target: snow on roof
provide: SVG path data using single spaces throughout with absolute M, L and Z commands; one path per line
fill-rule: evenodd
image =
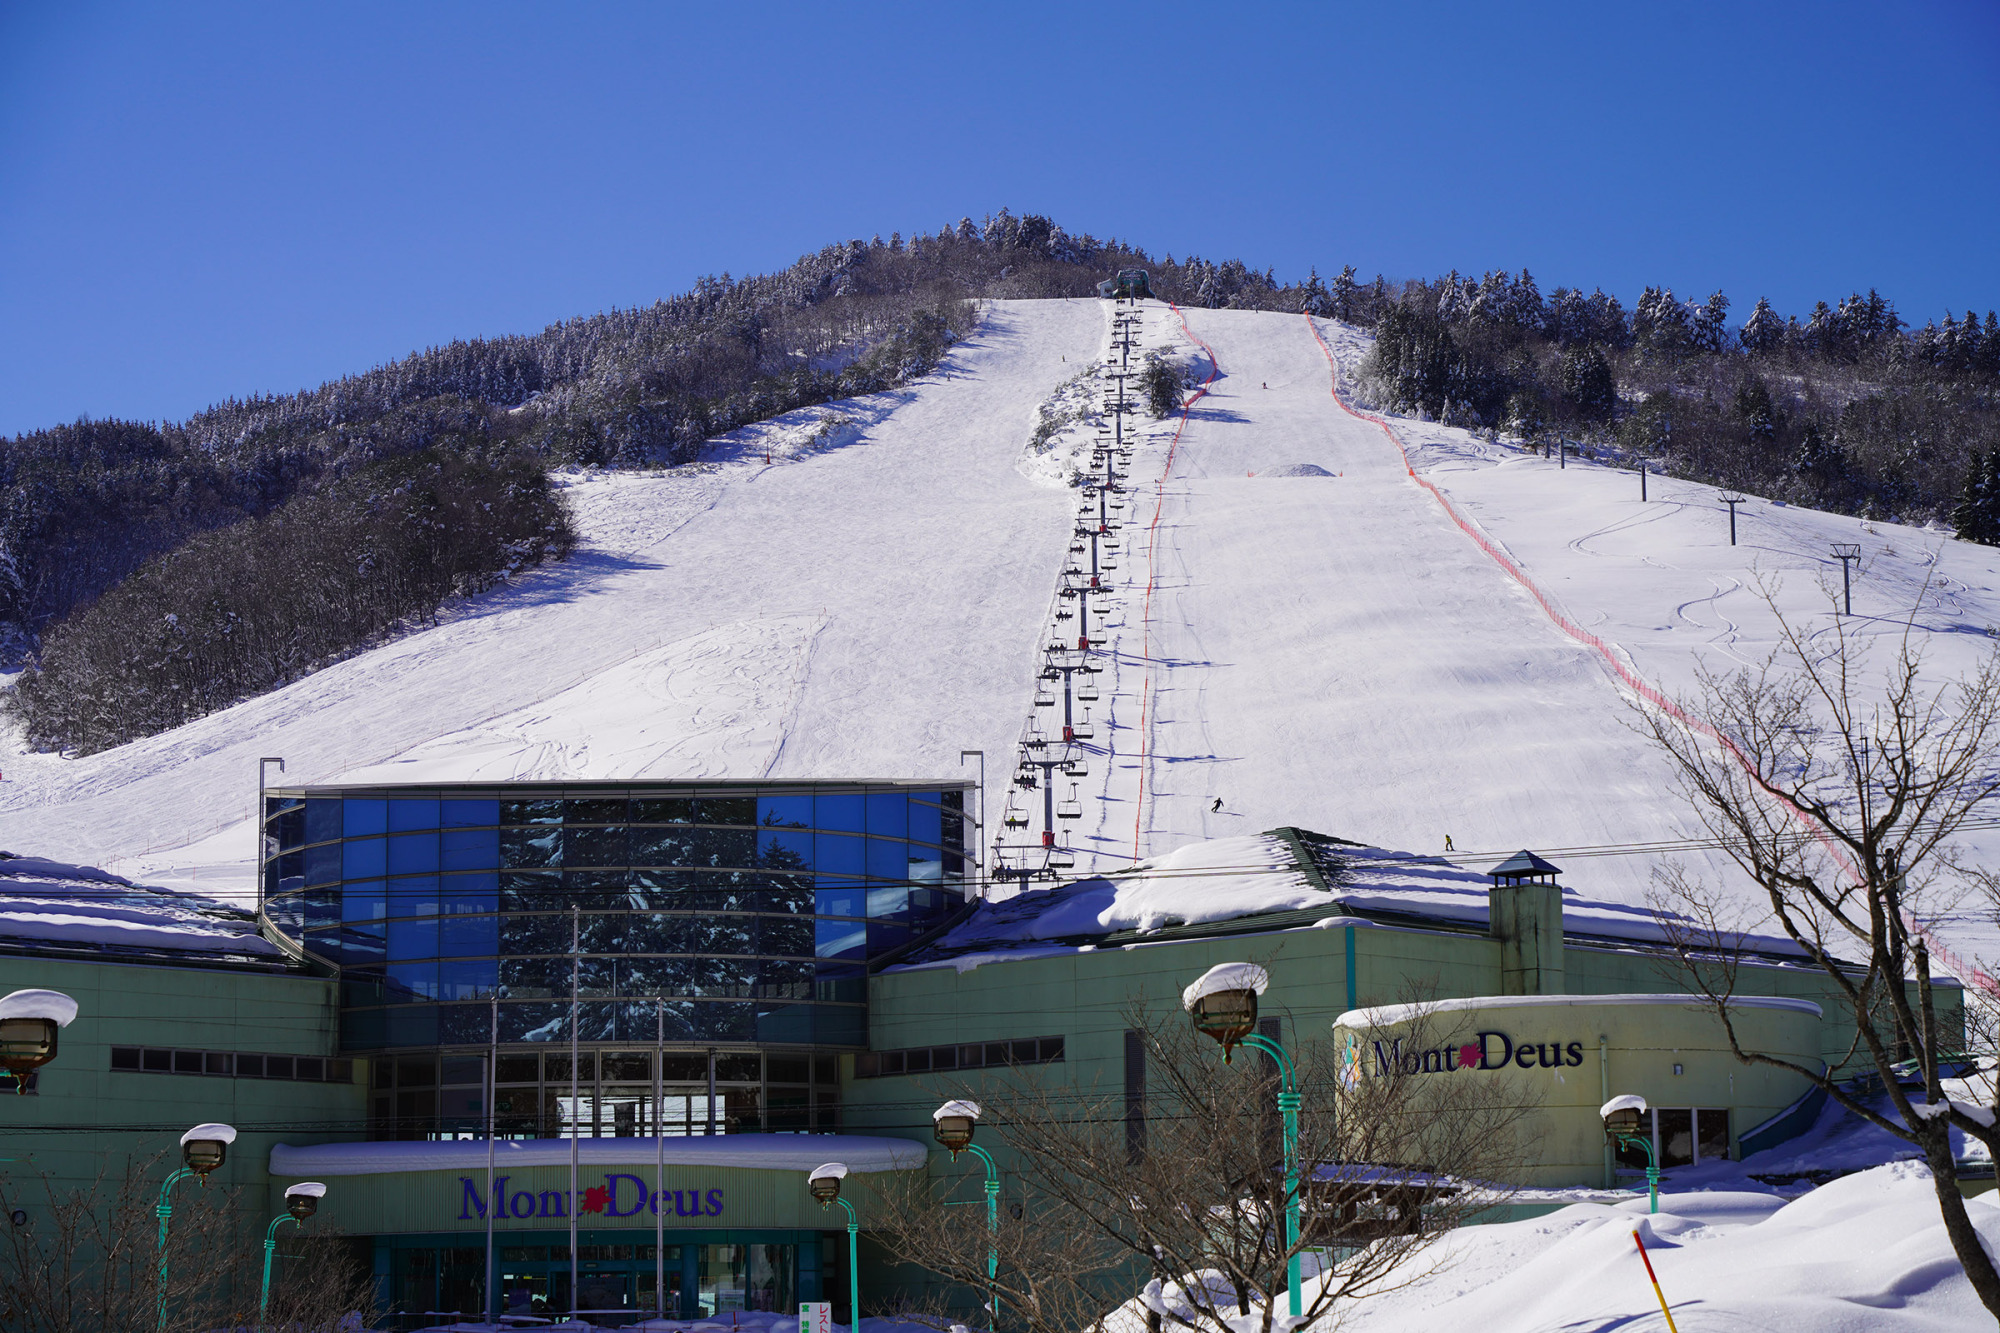
M 1305 909 L 1354 917 L 1409 917 L 1483 929 L 1489 924 L 1489 874 L 1459 866 L 1444 858 L 1324 838 L 1316 834 L 1298 834 L 1319 880 L 1332 886 L 1322 890 L 1281 831 L 1193 843 L 1112 874 L 1085 878 L 980 904 L 968 918 L 903 965 L 923 966 L 951 960 L 958 968 L 1077 946 L 1122 931 L 1149 933 Z M 1565 887 L 1562 900 L 1566 935 L 1653 944 L 1666 943 L 1667 935 L 1647 906 L 1595 899 Z M 1751 935 L 1743 937 L 1744 948 L 1770 953 L 1799 953 L 1786 939 Z
M 1547 1007 L 1663 1006 L 1690 1008 L 1707 1008 L 1706 1000 L 1684 993 L 1616 993 L 1515 996 L 1462 997 L 1418 1003 L 1385 1005 L 1361 1008 L 1342 1013 L 1334 1021 L 1335 1027 L 1362 1028 L 1390 1026 L 1427 1014 L 1489 1009 Z M 1803 999 L 1766 996 L 1736 996 L 1727 1001 L 1732 1008 L 1784 1010 L 1823 1017 L 1820 1005 Z
M 923 1143 L 897 1138 L 849 1135 L 742 1134 L 707 1137 L 666 1137 L 659 1150 L 666 1166 L 721 1167 L 811 1172 L 834 1155 L 859 1174 L 922 1168 L 929 1151 Z M 269 1172 L 282 1176 L 353 1176 L 439 1170 L 484 1169 L 489 1145 L 479 1140 L 334 1143 L 308 1146 L 277 1144 L 271 1150 Z M 568 1165 L 573 1141 L 580 1163 L 592 1166 L 648 1166 L 655 1162 L 656 1139 L 655 1138 L 497 1140 L 491 1146 L 497 1169 Z
M 255 915 L 241 907 L 134 883 L 98 868 L 0 853 L 0 945 L 12 943 L 40 950 L 68 946 L 88 947 L 95 951 L 279 962 L 285 955 L 258 933 Z

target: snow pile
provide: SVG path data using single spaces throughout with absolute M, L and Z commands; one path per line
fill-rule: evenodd
M 281 951 L 258 935 L 254 915 L 232 905 L 135 884 L 97 868 L 0 853 L 0 941 L 40 950 L 73 946 L 124 954 L 196 954 L 278 961 Z
M 1644 1197 L 1616 1205 L 1581 1203 L 1529 1221 L 1461 1229 L 1432 1251 L 1438 1269 L 1400 1290 L 1352 1303 L 1339 1324 L 1344 1333 L 1426 1333 L 1445 1328 L 1477 1328 L 1483 1333 L 1540 1333 L 1552 1329 L 1659 1328 L 1658 1307 L 1631 1233 L 1638 1229 L 1682 1329 L 1935 1330 L 1992 1328 L 1945 1237 L 1928 1171 L 1914 1163 L 1897 1163 L 1841 1179 L 1789 1203 L 1769 1194 L 1724 1192 L 1663 1194 L 1660 1215 L 1648 1217 Z M 1976 1198 L 1967 1207 L 1989 1246 L 2000 1245 L 2000 1208 Z
M 980 906 L 969 919 L 944 936 L 937 947 L 949 951 L 1098 936 L 1122 930 L 1153 931 L 1174 926 L 1209 923 L 1274 912 L 1336 905 L 1335 896 L 1315 887 L 1299 869 L 1286 841 L 1261 834 L 1194 843 L 1108 876 L 1086 878 L 1051 889 L 1032 890 Z
M 1336 475 L 1321 466 L 1310 463 L 1293 463 L 1266 469 L 1256 474 L 1260 477 L 1269 478 L 1313 477 L 1330 477 Z

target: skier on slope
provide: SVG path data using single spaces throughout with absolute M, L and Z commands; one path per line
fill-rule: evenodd
M 1218 796 L 1214 801 L 1210 812 L 1219 812 L 1223 804 L 1222 799 Z
M 1444 841 L 1444 849 L 1447 853 L 1455 851 L 1452 836 L 1446 833 Z

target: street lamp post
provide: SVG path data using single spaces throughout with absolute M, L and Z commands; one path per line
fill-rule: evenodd
M 1182 1002 L 1197 1029 L 1215 1038 L 1222 1045 L 1225 1064 L 1238 1044 L 1252 1047 L 1271 1057 L 1280 1069 L 1281 1081 L 1276 1103 L 1282 1115 L 1286 1180 L 1286 1209 L 1287 1275 L 1290 1313 L 1295 1319 L 1302 1315 L 1298 1140 L 1300 1100 L 1294 1067 L 1280 1043 L 1255 1031 L 1258 1013 L 1258 996 L 1268 987 L 1269 975 L 1260 965 L 1239 962 L 1218 964 L 1185 989 Z
M 14 1078 L 17 1094 L 26 1094 L 28 1077 L 36 1069 L 54 1059 L 58 1051 L 59 1030 L 73 1021 L 78 1011 L 77 1001 L 62 992 L 45 989 L 21 989 L 0 998 L 0 1065 Z
M 1658 1210 L 1660 1172 L 1651 1136 L 1638 1132 L 1647 1109 L 1646 1099 L 1636 1094 L 1625 1094 L 1610 1099 L 1600 1110 L 1608 1139 L 1618 1146 L 1637 1146 L 1644 1150 L 1648 1164 L 1646 1171 L 1649 1190 L 1650 1212 L 1656 1214 Z
M 841 1194 L 841 1183 L 848 1173 L 848 1168 L 841 1162 L 829 1162 L 814 1169 L 809 1175 L 809 1188 L 813 1197 L 819 1201 L 823 1209 L 833 1202 L 840 1203 L 847 1215 L 848 1263 L 850 1298 L 850 1330 L 858 1330 L 860 1318 L 858 1295 L 858 1219 L 852 1206 Z
M 197 1178 L 205 1188 L 207 1175 L 225 1163 L 228 1145 L 238 1136 L 236 1130 L 227 1124 L 204 1123 L 191 1128 L 180 1137 L 184 1164 L 168 1176 L 162 1185 L 156 1211 L 159 1222 L 158 1327 L 163 1333 L 167 1322 L 167 1288 L 169 1265 L 167 1241 L 172 1210 L 170 1195 L 173 1187 L 186 1178 Z
M 952 1100 L 945 1103 L 934 1112 L 934 1137 L 950 1154 L 954 1162 L 961 1151 L 969 1151 L 979 1158 L 985 1169 L 984 1191 L 986 1200 L 989 1241 L 987 1256 L 988 1300 L 991 1321 L 989 1327 L 997 1332 L 998 1319 L 997 1278 L 997 1202 L 1000 1186 L 997 1164 L 986 1150 L 972 1142 L 975 1128 L 982 1111 L 978 1103 L 967 1100 Z
M 318 1201 L 326 1193 L 326 1185 L 318 1182 L 305 1182 L 289 1187 L 286 1192 L 286 1211 L 272 1220 L 268 1227 L 264 1243 L 263 1271 L 259 1321 L 260 1333 L 267 1315 L 277 1230 L 281 1224 L 289 1220 L 301 1225 L 316 1212 Z

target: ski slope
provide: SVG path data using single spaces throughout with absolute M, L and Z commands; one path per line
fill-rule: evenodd
M 1658 859 L 1600 850 L 1691 836 L 1665 764 L 1634 730 L 1629 688 L 1454 522 L 1412 469 L 1636 677 L 1680 693 L 1701 663 L 1726 668 L 1760 659 L 1776 636 L 1758 577 L 1779 576 L 1785 613 L 1824 624 L 1831 541 L 1862 544 L 1856 616 L 1886 634 L 1914 604 L 1935 677 L 1965 670 L 1989 648 L 2000 617 L 2000 553 L 1931 533 L 1750 501 L 1734 548 L 1712 489 L 1654 477 L 1644 504 L 1631 473 L 1572 460 L 1567 469 L 1454 429 L 1390 418 L 1402 448 L 1334 397 L 1335 369 L 1303 316 L 1145 306 L 1142 343 L 1194 360 L 1213 381 L 1182 422 L 1141 423 L 1126 482 L 1126 545 L 1096 635 L 1104 671 L 1076 824 L 1063 830 L 1081 873 L 1289 823 L 1383 847 L 1439 853 L 1448 834 L 1473 869 L 1525 845 L 1551 855 L 1592 898 L 1642 903 Z M 80 760 L 13 753 L 0 788 L 0 846 L 224 895 L 248 894 L 257 758 L 283 755 L 286 782 L 728 777 L 828 778 L 969 776 L 959 751 L 985 751 L 993 832 L 1030 702 L 1078 501 L 1056 460 L 1026 452 L 1040 404 L 1074 399 L 1073 377 L 1105 355 L 1110 308 L 1083 301 L 998 302 L 934 377 L 892 393 L 804 412 L 727 437 L 690 469 L 569 479 L 583 542 L 575 559 L 466 604 L 444 622 L 174 732 Z M 1366 337 L 1324 320 L 1319 329 L 1349 384 Z M 1970 910 L 1950 928 L 1962 952 L 1995 955 L 1993 930 Z

